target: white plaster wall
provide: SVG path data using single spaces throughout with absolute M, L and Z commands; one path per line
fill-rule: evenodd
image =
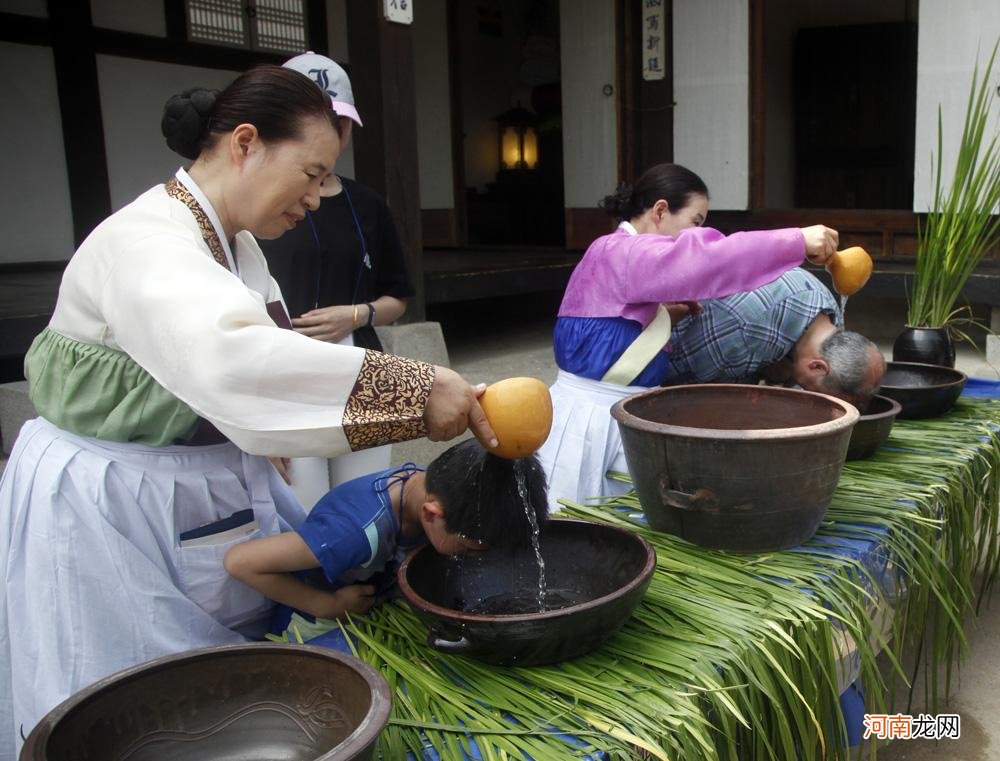
M 44 18 L 48 16 L 46 0 L 0 0 L 0 12 L 11 13 Z
M 238 72 L 145 61 L 101 55 L 97 55 L 97 62 L 112 205 L 113 211 L 121 208 L 150 187 L 169 178 L 178 167 L 189 162 L 168 149 L 160 131 L 160 122 L 164 105 L 169 96 L 195 86 L 222 89 L 237 76 Z
M 8 104 L 17 104 L 15 111 L 4 112 L 0 143 L 0 176 L 5 179 L 0 188 L 0 262 L 67 260 L 74 250 L 71 211 L 53 57 L 50 48 L 0 42 L 0 91 Z
M 91 13 L 94 26 L 159 37 L 166 37 L 166 26 L 163 0 L 91 0 Z
M 673 4 L 673 53 L 675 106 L 674 115 L 674 160 L 697 173 L 708 185 L 713 209 L 742 210 L 748 207 L 749 189 L 749 29 L 748 0 L 676 0 Z
M 422 0 L 413 25 L 416 110 L 420 201 L 423 209 L 454 208 L 452 148 L 446 4 L 446 0 Z
M 937 117 L 939 104 L 941 108 L 943 133 L 943 186 L 950 182 L 959 140 L 961 136 L 970 81 L 977 54 L 981 70 L 1000 35 L 1000 0 L 921 0 L 918 37 L 917 91 L 914 194 L 914 211 L 927 211 L 931 206 L 933 176 L 930 155 L 937 150 Z M 1000 132 L 1000 97 L 995 95 L 992 101 L 993 109 L 992 128 Z M 1000 66 L 995 62 L 992 81 L 993 93 L 1000 93 Z
M 767 0 L 766 11 L 765 90 L 766 107 L 765 126 L 765 206 L 772 208 L 791 208 L 794 201 L 794 138 L 793 65 L 795 35 L 799 28 L 854 24 L 868 24 L 896 22 L 915 17 L 916 0 L 901 2 L 872 2 L 868 0 L 838 0 L 834 3 L 824 0 Z
M 594 208 L 601 198 L 613 191 L 617 183 L 617 148 L 616 97 L 605 95 L 602 88 L 615 84 L 615 17 L 613 0 L 559 0 L 561 61 L 563 153 L 565 206 L 569 208 Z

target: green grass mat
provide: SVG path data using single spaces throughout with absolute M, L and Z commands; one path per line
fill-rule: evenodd
M 925 679 L 932 702 L 948 694 L 951 672 L 965 645 L 963 622 L 989 591 L 997 572 L 1000 477 L 1000 401 L 962 399 L 947 417 L 926 421 L 897 421 L 887 446 L 872 459 L 847 463 L 826 519 L 806 552 L 795 550 L 756 555 L 735 555 L 702 549 L 672 536 L 649 531 L 620 508 L 639 506 L 631 495 L 600 506 L 567 506 L 563 515 L 624 525 L 642 533 L 657 549 L 658 566 L 644 601 L 619 633 L 599 651 L 553 667 L 503 668 L 438 653 L 425 646 L 426 630 L 403 603 L 388 604 L 345 627 L 357 640 L 357 654 L 385 675 L 395 693 L 392 721 L 380 739 L 381 757 L 395 761 L 432 745 L 443 759 L 461 759 L 472 735 L 484 759 L 567 759 L 600 749 L 610 758 L 803 760 L 848 758 L 838 700 L 835 631 L 845 631 L 857 643 L 869 712 L 885 711 L 890 697 L 874 660 L 882 648 L 899 670 L 901 652 L 917 653 L 921 672 L 905 674 L 907 680 Z M 879 586 L 859 562 L 825 549 L 837 537 L 858 537 L 860 531 L 878 534 L 901 574 L 908 594 L 893 607 L 888 635 L 873 630 L 873 608 L 889 609 Z M 551 731 L 553 726 L 578 737 L 587 747 L 573 748 Z

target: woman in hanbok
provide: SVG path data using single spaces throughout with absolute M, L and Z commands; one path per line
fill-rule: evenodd
M 728 236 L 704 226 L 708 212 L 708 188 L 697 174 L 677 164 L 659 164 L 646 171 L 633 186 L 624 184 L 600 205 L 620 222 L 616 230 L 593 241 L 571 276 L 560 307 L 554 333 L 554 351 L 559 372 L 551 390 L 553 405 L 552 431 L 538 454 L 548 477 L 550 509 L 559 509 L 558 499 L 574 502 L 625 493 L 628 485 L 607 477 L 608 471 L 627 472 L 620 436 L 609 409 L 620 399 L 661 384 L 669 361 L 669 339 L 672 322 L 690 313 L 697 320 L 698 301 L 750 290 L 771 282 L 806 259 L 823 265 L 837 249 L 838 233 L 824 226 L 735 233 Z
M 267 459 L 268 455 L 331 455 L 426 435 L 436 440 L 450 439 L 468 428 L 493 447 L 496 442 L 472 387 L 451 370 L 364 349 L 317 341 L 288 329 L 288 316 L 254 237 L 276 238 L 318 206 L 320 185 L 333 170 L 340 146 L 329 98 L 306 75 L 266 65 L 243 74 L 221 93 L 195 89 L 168 101 L 162 125 L 169 146 L 194 163 L 102 222 L 82 243 L 65 270 L 52 320 L 34 342 L 24 362 L 32 400 L 40 416 L 22 427 L 0 483 L 0 574 L 6 585 L 0 608 L 0 760 L 14 759 L 22 739 L 45 713 L 74 692 L 122 668 L 186 649 L 246 641 L 263 633 L 271 606 L 263 596 L 227 575 L 222 558 L 233 544 L 295 527 L 305 517 L 302 508 Z

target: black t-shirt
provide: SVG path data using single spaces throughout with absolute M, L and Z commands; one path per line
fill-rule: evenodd
M 414 294 L 399 236 L 386 203 L 375 191 L 350 179 L 341 178 L 343 189 L 338 195 L 321 198 L 320 208 L 278 239 L 259 241 L 268 263 L 269 270 L 279 285 L 291 316 L 296 317 L 316 307 L 350 304 L 364 304 L 384 295 L 407 299 Z M 373 328 L 362 327 L 354 332 L 355 346 L 382 350 Z M 362 305 L 359 315 L 367 319 L 367 309 Z M 368 253 L 371 267 L 365 266 L 364 251 Z M 366 243 L 363 249 L 358 225 Z

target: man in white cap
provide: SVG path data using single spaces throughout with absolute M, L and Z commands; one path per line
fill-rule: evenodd
M 414 294 L 398 232 L 384 199 L 373 190 L 350 179 L 332 174 L 322 187 L 320 209 L 307 213 L 307 220 L 276 240 L 260 241 L 272 274 L 280 286 L 295 331 L 320 340 L 383 350 L 373 326 L 391 324 L 405 312 L 408 298 Z M 307 510 L 332 487 L 344 481 L 390 467 L 390 452 L 387 446 L 349 454 L 329 461 L 319 458 L 297 458 L 288 465 L 286 477 Z M 337 115 L 342 154 L 351 138 L 353 124 L 362 125 L 347 72 L 327 56 L 308 52 L 292 58 L 283 65 L 307 76 L 331 97 L 331 108 Z

